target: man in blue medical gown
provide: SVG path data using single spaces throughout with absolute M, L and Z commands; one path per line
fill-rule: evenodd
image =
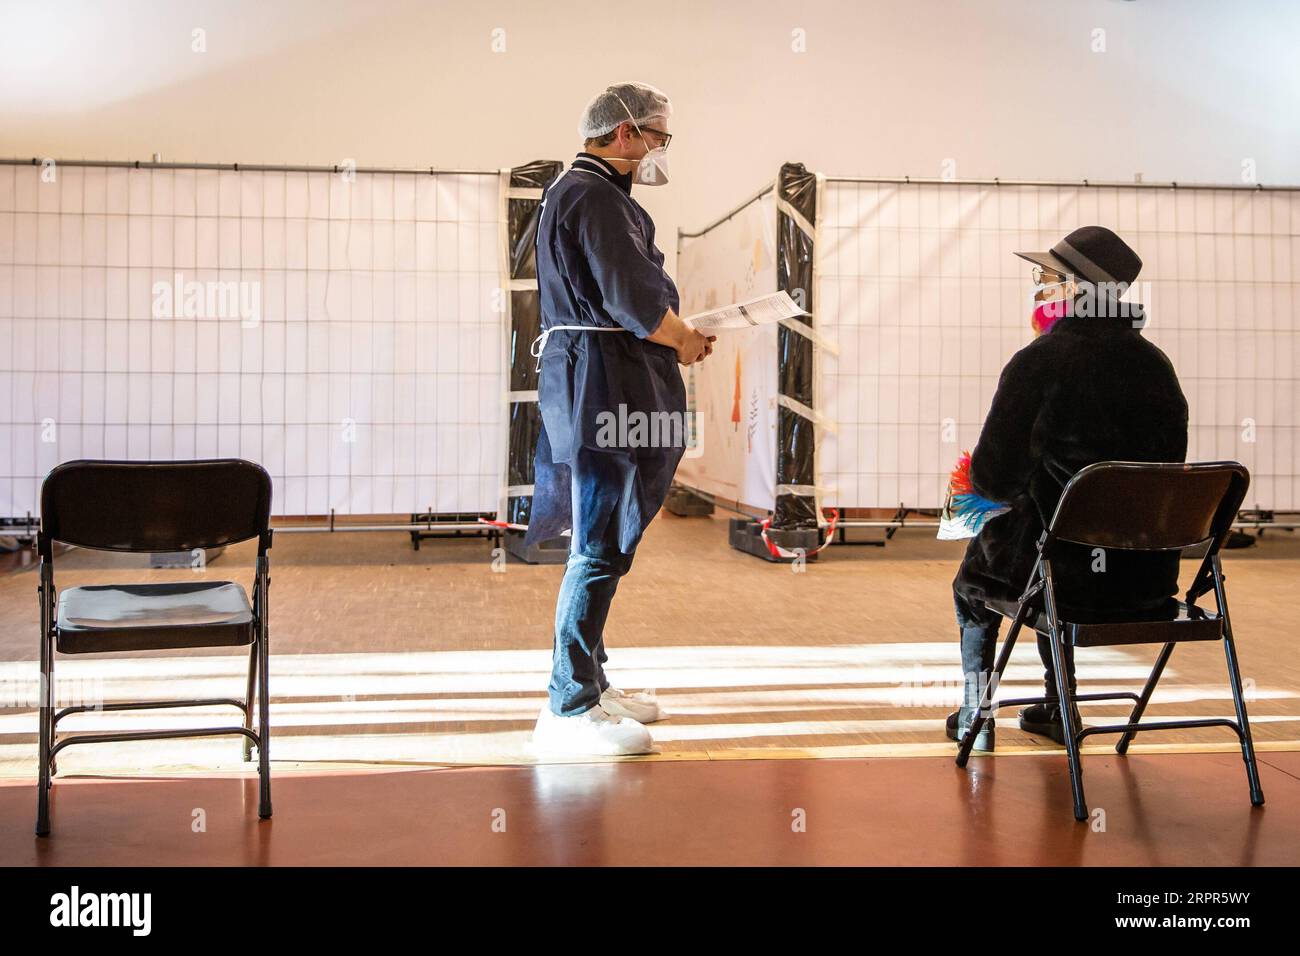
M 532 349 L 539 358 L 539 399 L 542 423 L 535 460 L 535 488 L 526 541 L 533 544 L 571 532 L 570 553 L 557 601 L 549 702 L 540 715 L 532 740 L 540 752 L 614 755 L 651 752 L 652 739 L 644 725 L 663 716 L 654 697 L 614 689 L 605 675 L 604 624 L 620 578 L 627 573 L 644 530 L 663 503 L 687 440 L 685 393 L 679 365 L 699 361 L 711 351 L 711 339 L 692 330 L 678 318 L 679 296 L 655 245 L 653 221 L 632 197 L 632 184 L 657 185 L 667 181 L 670 103 L 663 93 L 643 83 L 619 83 L 598 94 L 586 107 L 578 127 L 585 148 L 545 193 L 535 246 L 543 332 Z

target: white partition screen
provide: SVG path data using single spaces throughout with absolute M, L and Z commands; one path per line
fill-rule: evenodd
M 826 180 L 817 217 L 815 319 L 822 334 L 839 345 L 839 355 L 821 354 L 818 361 L 821 410 L 837 427 L 818 434 L 818 482 L 823 504 L 844 507 L 939 507 L 958 453 L 974 446 L 1004 363 L 1031 338 L 1028 266 L 1012 252 L 1047 249 L 1075 227 L 1097 223 L 1116 230 L 1145 260 L 1137 291 L 1150 314 L 1145 334 L 1168 354 L 1177 370 L 1191 410 L 1189 460 L 1237 459 L 1249 466 L 1254 480 L 1245 507 L 1282 510 L 1300 509 L 1300 448 L 1295 417 L 1300 401 L 1300 338 L 1296 330 L 1300 265 L 1300 193 L 1292 190 L 890 183 Z
M 493 512 L 498 507 L 505 456 L 498 174 L 87 167 L 0 166 L 0 518 L 37 514 L 39 482 L 57 462 L 78 458 L 155 459 L 238 456 L 262 463 L 273 475 L 275 514 L 373 514 Z
M 685 370 L 694 443 L 678 467 L 676 479 L 691 488 L 760 509 L 772 509 L 775 498 L 777 358 L 777 326 L 719 333 L 712 357 Z M 678 269 L 682 315 L 689 315 L 776 291 L 775 238 L 776 214 L 774 192 L 768 191 L 698 236 L 679 238 Z

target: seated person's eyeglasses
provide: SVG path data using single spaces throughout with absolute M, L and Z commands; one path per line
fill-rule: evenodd
M 1031 273 L 1031 278 L 1035 284 L 1052 284 L 1066 281 L 1068 277 L 1054 271 L 1046 269 L 1041 266 L 1035 266 Z

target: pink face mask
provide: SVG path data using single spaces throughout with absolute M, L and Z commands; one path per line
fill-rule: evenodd
M 1057 299 L 1036 304 L 1031 317 L 1031 324 L 1037 335 L 1045 334 L 1061 318 L 1069 314 L 1070 310 L 1070 299 Z
M 1067 297 L 1042 301 L 1038 301 L 1036 296 L 1053 285 L 1059 285 L 1065 283 L 1051 283 L 1053 284 L 1036 286 L 1034 296 L 1031 300 L 1033 307 L 1031 318 L 1031 325 L 1037 335 L 1045 334 L 1059 319 L 1070 314 L 1071 300 Z

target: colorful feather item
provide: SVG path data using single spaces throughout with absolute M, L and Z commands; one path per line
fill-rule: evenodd
M 951 474 L 945 504 L 941 514 L 938 538 L 944 541 L 975 537 L 990 518 L 1008 511 L 1009 507 L 982 497 L 975 491 L 970 478 L 971 457 L 969 452 L 963 452 Z

